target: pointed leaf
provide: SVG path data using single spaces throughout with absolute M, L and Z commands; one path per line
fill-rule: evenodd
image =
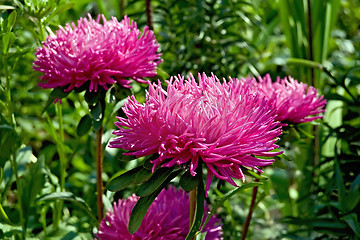
M 53 89 L 50 94 L 50 97 L 53 97 L 55 99 L 59 99 L 64 98 L 68 96 L 70 92 L 66 92 L 63 90 L 67 88 L 65 87 L 58 87 L 54 89 Z
M 96 217 L 92 214 L 92 211 L 86 202 L 81 198 L 73 195 L 73 193 L 69 192 L 53 192 L 55 193 L 46 194 L 35 200 L 39 202 L 42 201 L 47 201 L 62 200 L 66 200 L 74 203 L 83 209 L 89 216 L 94 222 L 98 222 L 97 221 Z
M 1 148 L 0 155 L 0 167 L 2 168 L 7 160 L 9 159 L 11 154 L 19 148 L 21 144 L 21 140 L 19 136 L 16 132 L 11 126 L 7 125 L 0 125 L 0 150 Z
M 132 234 L 136 232 L 140 226 L 142 221 L 146 214 L 151 204 L 159 194 L 162 190 L 163 188 L 167 186 L 172 179 L 179 175 L 179 173 L 183 170 L 179 170 L 172 172 L 158 188 L 149 195 L 140 198 L 132 210 L 129 222 L 129 226 L 128 229 L 130 234 Z
M 193 177 L 190 173 L 190 171 L 186 171 L 181 177 L 179 183 L 182 189 L 186 191 L 190 191 L 196 188 L 199 184 L 201 179 L 199 178 L 199 174 L 197 174 L 194 176 Z
M 155 171 L 155 172 L 149 180 L 141 185 L 139 187 L 136 192 L 136 195 L 142 197 L 148 196 L 149 195 L 156 191 L 170 175 L 172 172 L 174 168 L 175 167 L 169 168 L 164 167 Z
M 144 166 L 140 166 L 123 173 L 125 172 L 121 171 L 115 174 L 108 182 L 106 186 L 106 188 L 110 191 L 116 192 L 126 188 L 134 182 L 136 177 L 138 173 L 143 167 Z
M 16 39 L 14 33 L 12 32 L 8 32 L 6 33 L 2 36 L 3 48 L 2 50 L 5 55 L 7 54 L 10 47 L 15 40 Z
M 358 238 L 359 236 L 360 238 L 360 227 L 357 215 L 355 214 L 357 213 L 350 213 L 342 218 L 354 232 Z
M 281 158 L 277 157 L 275 157 L 275 160 L 272 165 L 281 169 L 287 169 L 287 165 L 286 167 L 285 163 L 283 163 Z
M 13 10 L 9 16 L 8 15 L 7 22 L 7 31 L 11 32 L 13 27 L 15 24 L 17 16 L 17 13 L 14 9 L 14 12 Z
M 160 188 L 148 195 L 149 196 L 142 197 L 138 200 L 131 213 L 130 219 L 129 222 L 129 233 L 132 234 L 136 232 L 140 226 L 142 222 L 142 221 L 146 214 L 148 210 L 148 209 L 157 196 L 158 196 L 162 189 Z
M 142 169 L 137 173 L 135 178 L 134 180 L 134 184 L 141 184 L 146 181 L 150 179 L 153 174 L 153 172 L 152 171 L 147 169 L 142 166 Z
M 88 114 L 87 114 L 83 117 L 82 117 L 77 127 L 77 135 L 81 137 L 82 136 L 83 136 L 89 132 L 92 126 L 92 120 L 90 115 Z
M 214 215 L 219 207 L 223 206 L 224 202 L 226 201 L 236 194 L 248 188 L 251 188 L 256 187 L 261 185 L 263 184 L 258 182 L 254 182 L 252 183 L 248 183 L 234 189 L 230 191 L 223 195 L 223 197 L 217 201 L 215 203 L 212 207 L 211 211 L 207 216 L 202 226 L 202 228 L 198 231 L 200 232 L 202 231 L 209 221 L 211 219 L 212 215 Z

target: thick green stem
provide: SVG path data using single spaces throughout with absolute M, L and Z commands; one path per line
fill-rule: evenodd
M 242 236 L 241 240 L 245 240 L 248 230 L 252 216 L 253 211 L 255 206 L 258 189 L 258 186 L 257 186 L 253 188 L 251 204 L 250 203 L 249 212 L 247 218 L 243 226 L 242 232 Z M 258 178 L 257 180 L 256 178 L 256 182 L 259 182 Z
M 196 188 L 191 191 L 190 192 L 190 208 L 189 225 L 189 231 L 191 228 L 194 220 L 196 208 L 196 201 L 197 195 L 196 197 L 197 188 Z M 193 240 L 197 239 L 195 238 L 195 237 L 191 239 Z
M 103 163 L 103 152 L 102 141 L 103 129 L 102 125 L 98 131 L 97 130 L 96 137 L 96 156 L 97 176 L 97 202 L 98 218 L 99 222 L 102 220 L 103 216 L 103 207 L 104 209 L 102 197 L 103 193 L 102 171 Z

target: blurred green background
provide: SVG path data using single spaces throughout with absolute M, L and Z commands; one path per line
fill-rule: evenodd
M 36 48 L 41 46 L 41 39 L 56 32 L 59 26 L 75 21 L 89 13 L 94 17 L 101 12 L 109 19 L 112 15 L 120 20 L 126 15 L 137 22 L 139 28 L 143 29 L 146 24 L 151 24 L 160 45 L 163 61 L 159 67 L 157 76 L 153 79 L 167 79 L 172 75 L 202 72 L 213 73 L 219 77 L 243 77 L 270 74 L 273 79 L 289 75 L 308 84 L 317 87 L 327 100 L 327 110 L 323 121 L 286 127 L 279 143 L 285 154 L 275 165 L 265 168 L 256 206 L 247 239 L 360 239 L 360 233 L 360 156 L 360 63 L 360 0 L 278 0 L 274 1 L 254 0 L 183 1 L 169 0 L 135 1 L 118 0 L 98 1 L 80 0 L 66 1 L 46 0 L 2 1 L 0 3 L 1 20 L 0 43 L 0 114 L 0 239 L 21 239 L 22 235 L 29 239 L 93 239 L 92 233 L 96 226 L 95 168 L 95 132 L 91 129 L 87 135 L 79 137 L 77 131 L 79 120 L 89 112 L 83 94 L 72 93 L 62 101 L 64 132 L 64 145 L 58 146 L 59 119 L 54 104 L 47 106 L 50 90 L 41 89 L 37 85 L 41 74 L 32 69 Z M 218 212 L 223 221 L 224 239 L 239 239 L 251 199 L 251 188 L 231 198 Z M 122 155 L 120 151 L 105 147 L 104 178 L 105 183 L 113 174 L 133 168 L 138 163 Z M 104 123 L 105 129 L 103 141 L 104 147 L 112 137 L 115 117 L 122 114 L 120 108 L 124 101 L 107 101 Z M 65 188 L 70 195 L 39 201 L 38 197 L 59 190 L 59 147 L 63 150 L 67 163 L 67 172 Z M 210 191 L 210 203 L 234 187 L 218 180 Z M 116 193 L 106 192 L 105 207 L 109 208 L 115 199 L 129 196 L 134 189 L 130 188 Z M 145 85 L 135 84 L 132 90 L 121 90 L 121 96 L 135 94 L 139 100 L 144 98 Z M 65 207 L 61 216 L 56 216 L 56 201 L 63 198 Z M 61 218 L 59 228 L 52 226 L 56 218 Z M 150 4 L 151 18 L 147 17 L 147 3 Z M 19 194 L 17 182 L 21 183 L 23 191 Z M 248 183 L 253 180 L 251 176 L 247 176 Z M 11 162 L 16 162 L 17 170 Z

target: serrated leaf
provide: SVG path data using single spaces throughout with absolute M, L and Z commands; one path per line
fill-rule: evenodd
M 199 174 L 192 176 L 190 173 L 190 171 L 186 171 L 180 178 L 180 179 L 179 183 L 182 189 L 186 191 L 190 191 L 196 188 L 199 184 L 201 179 L 199 178 Z
M 124 173 L 125 172 L 121 171 L 115 174 L 108 182 L 106 186 L 106 188 L 110 191 L 116 192 L 126 188 L 134 182 L 137 174 L 142 168 L 143 170 L 143 166 L 139 166 Z
M 90 115 L 88 114 L 84 116 L 83 116 L 80 121 L 77 127 L 77 135 L 81 137 L 82 136 L 83 136 L 89 132 L 92 126 L 92 119 Z
M 141 185 L 140 185 L 135 194 L 140 197 L 144 197 L 149 195 L 156 191 L 170 175 L 172 172 L 174 168 L 175 167 L 168 168 L 164 167 L 157 170 L 155 172 L 150 179 Z

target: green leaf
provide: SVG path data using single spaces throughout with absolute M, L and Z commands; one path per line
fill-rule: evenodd
M 138 173 L 137 173 L 135 178 L 134 180 L 134 184 L 141 184 L 146 181 L 150 179 L 153 174 L 153 172 L 152 171 L 147 169 L 143 167 Z
M 10 157 L 11 154 L 19 148 L 21 144 L 21 140 L 19 136 L 16 132 L 11 126 L 5 125 L 0 125 L 0 150 L 1 148 L 0 155 L 0 167 L 3 168 L 5 163 Z
M 50 96 L 51 97 L 55 99 L 59 99 L 64 98 L 68 96 L 70 92 L 65 92 L 66 87 L 59 87 L 55 88 L 51 91 Z
M 356 213 L 350 213 L 342 218 L 352 230 L 353 230 L 357 237 L 360 237 L 360 227 L 357 215 Z
M 318 228 L 337 229 L 344 229 L 347 227 L 345 223 L 331 219 L 320 218 L 312 219 L 302 219 L 298 218 L 294 219 L 287 218 L 289 219 L 284 219 L 283 222 L 285 223 L 297 225 L 302 225 L 306 226 L 310 228 Z
M 92 211 L 86 202 L 81 198 L 76 196 L 75 197 L 73 193 L 69 192 L 53 192 L 55 193 L 46 194 L 36 199 L 37 202 L 44 201 L 64 200 L 69 201 L 77 205 L 83 209 L 89 216 L 94 222 L 98 222 L 97 221 L 96 217 L 92 214 Z
M 94 106 L 97 102 L 98 104 L 99 98 L 100 93 L 98 92 L 94 92 L 86 91 L 85 95 L 84 96 L 85 101 L 87 102 L 89 106 Z
M 87 114 L 83 117 L 82 117 L 77 127 L 77 135 L 81 137 L 82 136 L 83 136 L 89 132 L 92 126 L 92 119 L 90 115 L 88 114 Z
M 273 162 L 273 166 L 274 166 L 281 169 L 287 169 L 287 167 L 285 163 L 281 161 L 283 160 L 282 159 L 278 157 L 275 157 L 275 161 Z
M 343 178 L 342 175 L 342 173 L 340 169 L 338 161 L 336 159 L 335 164 L 335 171 L 336 185 L 338 189 L 338 201 L 340 202 L 342 209 L 343 210 L 344 210 L 346 203 L 347 199 L 345 199 L 345 195 L 346 191 Z
M 6 213 L 3 208 L 0 202 L 0 215 L 1 219 L 2 219 L 8 224 L 12 225 L 12 224 Z
M 142 221 L 146 214 L 148 209 L 152 203 L 159 194 L 161 192 L 162 188 L 160 188 L 153 192 L 149 195 L 145 197 L 141 197 L 137 202 L 132 211 L 131 214 L 129 222 L 129 233 L 132 234 L 136 232 L 140 226 L 142 222 Z
M 321 69 L 319 70 L 323 69 L 323 68 L 322 64 L 309 60 L 297 58 L 290 58 L 287 60 L 287 64 L 290 65 L 297 65 L 309 67 L 314 68 Z
M 14 9 L 14 12 L 13 10 L 9 16 L 8 15 L 7 22 L 7 31 L 10 32 L 11 32 L 14 25 L 15 25 L 17 16 L 17 13 Z
M 10 47 L 15 40 L 16 39 L 14 33 L 12 32 L 8 32 L 6 33 L 2 36 L 3 48 L 2 50 L 5 56 L 7 54 Z
M 32 164 L 24 174 L 22 179 L 21 180 L 22 190 L 23 188 L 22 197 L 22 207 L 24 215 L 24 217 L 27 222 L 30 206 L 34 204 L 33 203 L 37 195 L 38 194 L 39 194 L 43 187 L 45 183 L 45 175 L 43 170 L 42 169 L 43 167 L 41 161 L 37 161 L 36 163 Z M 26 227 L 27 223 L 25 223 Z
M 190 191 L 196 188 L 199 184 L 201 179 L 199 178 L 199 174 L 197 174 L 194 176 L 193 177 L 190 173 L 190 171 L 186 171 L 181 177 L 179 183 L 182 189 L 186 191 Z
M 170 175 L 172 172 L 174 168 L 174 167 L 169 168 L 165 167 L 162 167 L 155 171 L 155 172 L 150 179 L 141 185 L 140 185 L 135 194 L 138 196 L 143 197 L 147 196 L 151 194 L 157 190 Z
M 200 179 L 198 187 L 197 187 L 196 204 L 195 214 L 193 222 L 189 232 L 185 240 L 189 240 L 193 238 L 199 229 L 200 229 L 204 214 L 204 213 L 205 191 L 202 179 L 202 171 L 201 167 L 198 167 L 197 175 L 200 175 L 199 178 Z
M 107 183 L 106 188 L 110 191 L 116 192 L 126 188 L 127 187 L 133 183 L 134 183 L 136 177 L 139 171 L 143 170 L 143 166 L 139 166 L 124 173 L 125 172 L 121 171 L 115 174 Z
M 93 120 L 93 125 L 95 131 L 99 130 L 102 124 L 103 116 L 104 118 L 103 111 L 104 110 L 100 102 L 97 102 L 96 105 L 91 107 L 89 105 L 90 110 L 90 113 Z
M 208 214 L 203 224 L 201 229 L 198 231 L 201 232 L 207 224 L 211 218 L 211 216 L 215 214 L 218 208 L 222 207 L 226 201 L 236 194 L 246 189 L 256 187 L 262 185 L 262 183 L 258 182 L 254 182 L 252 183 L 248 183 L 234 189 L 230 191 L 223 195 L 221 199 L 218 200 L 213 204 L 211 212 Z
M 129 222 L 129 226 L 128 229 L 130 234 L 132 234 L 136 232 L 140 226 L 143 219 L 147 212 L 149 207 L 156 197 L 157 197 L 164 187 L 166 187 L 170 181 L 174 178 L 179 175 L 179 173 L 183 170 L 178 170 L 173 172 L 162 182 L 162 183 L 158 188 L 149 195 L 140 198 L 134 207 L 131 214 Z
M 15 9 L 15 7 L 7 5 L 0 5 L 0 10 L 11 10 Z
M 267 180 L 268 178 L 264 176 L 260 175 L 256 173 L 251 170 L 244 168 L 243 171 L 244 174 L 250 176 L 251 176 L 257 179 L 262 180 Z

